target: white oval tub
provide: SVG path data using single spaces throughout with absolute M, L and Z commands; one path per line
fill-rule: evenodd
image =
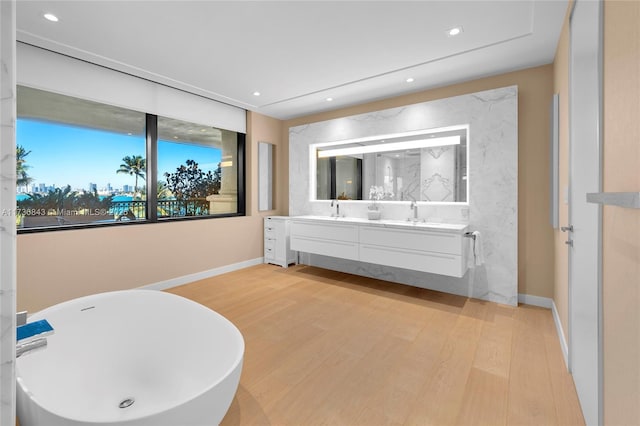
M 55 330 L 48 338 L 48 347 L 21 355 L 16 361 L 17 393 L 17 412 L 21 426 L 130 425 L 135 426 L 217 425 L 223 419 L 238 388 L 244 355 L 244 342 L 241 334 L 233 324 L 221 315 L 195 302 L 179 296 L 154 290 L 127 290 L 99 294 L 68 301 L 46 309 L 30 317 L 29 321 L 47 319 Z

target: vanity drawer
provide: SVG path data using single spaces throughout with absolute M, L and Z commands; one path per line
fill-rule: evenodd
M 265 238 L 274 238 L 274 239 L 286 237 L 286 225 L 284 221 L 280 220 L 275 220 L 267 218 L 264 222 L 264 232 Z
M 297 235 L 291 235 L 291 249 L 297 251 L 347 259 L 352 260 L 359 260 L 358 249 L 359 247 L 357 242 L 348 242 L 315 238 L 310 238 Z
M 291 238 L 301 237 L 315 239 L 358 243 L 358 225 L 344 224 L 329 221 L 328 223 L 303 221 L 297 221 L 293 220 L 291 224 Z
M 331 221 L 325 222 L 313 221 L 297 221 L 293 220 L 291 223 L 291 249 L 297 251 L 342 258 L 352 260 L 358 260 L 358 225 L 339 223 Z
M 269 238 L 271 239 L 275 239 L 276 237 L 276 231 L 271 227 L 267 228 L 266 226 L 264 230 L 264 235 L 265 239 Z
M 276 259 L 275 250 L 273 247 L 267 247 L 265 244 L 264 253 L 265 262 L 266 260 L 268 264 L 269 263 L 271 262 L 268 262 Z
M 373 227 L 364 226 L 360 228 L 360 238 L 359 240 L 361 244 L 408 250 L 414 250 L 424 252 L 435 252 L 447 254 L 462 255 L 462 235 L 418 229 L 412 230 L 403 230 L 395 228 Z
M 274 249 L 276 244 L 276 243 L 274 239 L 265 238 L 264 242 L 264 246 L 266 250 L 267 248 L 271 249 Z
M 460 277 L 464 276 L 466 269 L 463 256 L 451 254 L 422 252 L 417 251 L 363 244 L 360 247 L 360 260 L 365 262 L 396 267 L 431 273 Z

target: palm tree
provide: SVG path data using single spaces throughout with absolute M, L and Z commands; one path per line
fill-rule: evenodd
M 125 156 L 122 161 L 123 161 L 116 173 L 123 173 L 135 176 L 134 194 L 138 192 L 138 179 L 139 177 L 143 179 L 145 178 L 146 165 L 146 161 L 143 157 L 139 155 L 133 156 Z
M 172 194 L 166 182 L 161 180 L 158 180 L 157 185 L 157 198 L 160 199 L 169 199 L 172 195 Z
M 26 164 L 26 156 L 32 151 L 28 151 L 22 146 L 17 144 L 16 151 L 16 186 L 25 186 L 32 182 L 33 178 L 29 177 L 27 171 L 31 167 Z

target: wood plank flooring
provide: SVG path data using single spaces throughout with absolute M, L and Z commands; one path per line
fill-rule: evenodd
M 516 308 L 408 286 L 300 265 L 285 269 L 271 265 L 259 265 L 168 290 L 208 306 L 232 321 L 243 334 L 246 346 L 243 371 L 238 391 L 222 425 L 584 425 L 573 382 L 565 367 L 550 310 L 523 305 Z

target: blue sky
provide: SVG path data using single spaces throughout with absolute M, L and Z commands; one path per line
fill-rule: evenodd
M 73 188 L 88 189 L 90 182 L 97 184 L 98 189 L 106 187 L 108 182 L 115 189 L 127 184 L 133 186 L 135 181 L 133 176 L 116 173 L 124 156 L 145 155 L 145 142 L 144 135 L 126 135 L 78 127 L 55 124 L 32 120 L 19 119 L 17 123 L 17 144 L 22 146 L 31 153 L 26 157 L 29 176 L 34 179 L 33 184 L 43 183 L 49 186 L 63 187 L 69 184 Z M 187 159 L 195 160 L 203 171 L 214 170 L 220 161 L 221 151 L 201 146 L 160 141 L 158 145 L 158 179 L 164 180 L 164 171 L 173 172 L 181 164 L 185 164 Z M 138 182 L 141 187 L 143 182 Z

